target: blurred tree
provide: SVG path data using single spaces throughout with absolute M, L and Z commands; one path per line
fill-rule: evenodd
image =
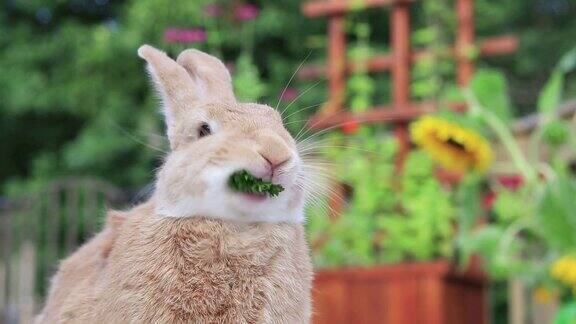
M 27 190 L 55 177 L 67 175 L 92 175 L 108 179 L 124 187 L 138 187 L 151 180 L 153 168 L 166 145 L 163 135 L 163 125 L 157 111 L 157 102 L 148 84 L 141 60 L 137 58 L 136 50 L 142 43 L 150 43 L 166 50 L 173 56 L 185 48 L 194 47 L 220 55 L 236 73 L 235 78 L 248 81 L 253 85 L 238 92 L 248 100 L 262 100 L 265 93 L 268 102 L 275 103 L 280 91 L 297 65 L 307 54 L 299 38 L 286 35 L 306 35 L 305 30 L 315 23 L 293 23 L 306 20 L 299 13 L 299 3 L 292 1 L 278 1 L 265 6 L 248 4 L 241 1 L 216 2 L 203 0 L 192 3 L 188 1 L 141 0 L 137 1 L 75 0 L 70 1 L 8 1 L 3 3 L 0 18 L 1 29 L 8 31 L 0 35 L 0 133 L 3 142 L 0 151 L 0 181 L 2 189 L 16 192 Z M 180 40 L 175 41 L 164 33 L 171 28 L 202 30 L 206 35 L 206 41 L 184 43 Z M 254 86 L 262 76 L 266 79 L 267 85 Z
M 575 45 L 576 33 L 576 1 L 570 0 L 511 0 L 507 1 L 489 0 L 475 0 L 476 16 L 475 22 L 479 35 L 488 35 L 497 31 L 501 33 L 506 32 L 512 33 L 518 36 L 520 40 L 520 49 L 515 55 L 484 60 L 484 66 L 497 67 L 505 72 L 510 82 L 510 93 L 519 114 L 525 114 L 534 110 L 539 92 L 547 80 L 549 73 L 553 68 L 560 57 Z M 576 84 L 570 84 L 570 95 L 576 95 Z

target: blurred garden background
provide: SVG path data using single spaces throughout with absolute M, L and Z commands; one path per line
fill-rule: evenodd
M 148 198 L 155 173 L 168 147 L 156 99 L 136 51 L 141 44 L 149 43 L 174 55 L 191 46 L 220 57 L 231 71 L 237 96 L 244 101 L 264 102 L 281 110 L 286 126 L 311 155 L 330 162 L 331 194 L 309 207 L 307 224 L 313 259 L 319 272 L 315 282 L 315 323 L 576 323 L 576 116 L 576 1 L 570 0 L 371 0 L 277 1 L 149 0 L 8 0 L 0 4 L 0 245 L 0 323 L 28 323 L 40 305 L 58 261 L 100 228 L 105 207 L 127 207 Z

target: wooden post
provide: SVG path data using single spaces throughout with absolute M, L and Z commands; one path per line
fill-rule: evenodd
M 325 108 L 324 113 L 334 113 L 342 109 L 344 103 L 346 80 L 345 81 L 346 51 L 345 18 L 344 14 L 339 14 L 329 17 L 328 30 L 328 83 L 329 93 L 328 104 Z
M 32 323 L 34 318 L 35 308 L 35 286 L 36 254 L 35 248 L 32 242 L 28 241 L 24 241 L 20 250 L 19 267 L 19 288 L 18 292 L 19 302 L 18 300 L 19 308 L 19 319 L 21 323 Z
M 457 24 L 458 22 L 455 48 L 457 64 L 457 81 L 460 86 L 465 86 L 469 83 L 474 71 L 474 64 L 472 59 L 470 56 L 474 43 L 474 25 L 473 14 L 474 16 L 473 0 L 456 0 Z
M 14 302 L 12 294 L 14 292 L 15 272 L 13 270 L 14 264 L 11 252 L 14 244 L 14 238 L 15 236 L 13 230 L 14 218 L 14 213 L 8 209 L 2 212 L 0 217 L 4 218 L 3 227 L 1 232 L 3 232 L 3 247 L 4 251 L 3 258 L 0 262 L 4 263 L 4 286 L 0 294 L 3 294 L 3 302 L 0 306 L 0 316 L 7 316 L 11 309 Z
M 509 306 L 508 323 L 513 324 L 522 324 L 526 323 L 526 319 L 525 315 L 526 311 L 525 308 L 526 302 L 524 292 L 524 286 L 519 278 L 511 278 L 508 282 L 508 294 Z
M 10 263 L 10 245 L 9 236 L 11 231 L 10 214 L 2 210 L 2 207 L 0 207 L 0 280 L 0 318 L 6 316 L 8 301 L 9 277 Z
M 73 188 L 75 187 L 69 184 L 65 187 L 66 191 L 66 196 L 67 210 L 64 211 L 66 216 L 65 248 L 64 251 L 67 254 L 71 252 L 78 244 L 77 239 L 78 233 L 77 233 L 79 217 L 78 205 L 79 201 L 79 197 L 78 188 Z M 84 200 L 86 196 L 85 191 L 87 189 L 83 188 Z
M 391 38 L 393 55 L 392 76 L 393 89 L 392 98 L 393 109 L 398 110 L 405 110 L 409 106 L 410 100 L 410 63 L 411 59 L 410 48 L 410 16 L 408 3 L 400 0 L 394 3 L 392 10 L 391 25 L 392 23 L 391 34 Z M 400 145 L 397 163 L 400 167 L 410 148 L 410 143 L 408 131 L 407 122 L 404 121 L 395 123 L 395 133 Z

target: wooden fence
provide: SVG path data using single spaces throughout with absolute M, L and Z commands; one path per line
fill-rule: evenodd
M 69 179 L 52 183 L 31 196 L 7 202 L 0 206 L 0 301 L 0 323 L 32 323 L 34 314 L 38 312 L 49 285 L 48 280 L 55 271 L 58 261 L 71 252 L 100 228 L 106 208 L 119 206 L 127 203 L 127 197 L 123 192 L 104 182 L 92 179 Z

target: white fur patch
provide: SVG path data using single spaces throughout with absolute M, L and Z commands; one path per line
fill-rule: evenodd
M 178 198 L 174 204 L 162 196 L 161 190 L 155 194 L 156 204 L 156 213 L 161 216 L 182 218 L 189 217 L 204 217 L 243 222 L 266 222 L 277 223 L 282 222 L 299 223 L 304 222 L 303 201 L 294 204 L 290 203 L 298 189 L 292 184 L 276 197 L 269 197 L 265 201 L 257 202 L 250 201 L 242 195 L 231 191 L 228 187 L 228 178 L 237 168 L 209 167 L 201 173 L 200 177 L 207 187 L 204 192 L 196 196 L 189 194 Z

